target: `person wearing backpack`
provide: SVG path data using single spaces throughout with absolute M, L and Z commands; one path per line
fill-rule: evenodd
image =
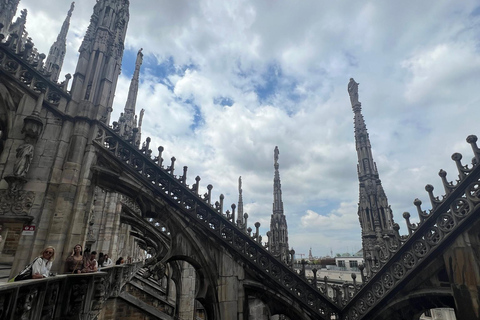
M 55 250 L 52 246 L 48 246 L 41 252 L 40 256 L 37 257 L 28 265 L 16 276 L 9 281 L 9 282 L 26 280 L 31 279 L 36 279 L 45 278 L 50 276 L 50 271 L 55 254 Z
M 32 264 L 32 279 L 37 279 L 49 277 L 51 268 L 55 257 L 55 250 L 52 246 L 48 246 L 43 250 L 41 254 Z

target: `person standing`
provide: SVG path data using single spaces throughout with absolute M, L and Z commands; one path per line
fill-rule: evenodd
M 82 247 L 80 244 L 76 244 L 74 248 L 72 253 L 66 260 L 66 264 L 65 269 L 66 273 L 81 273 L 83 268 L 84 268 L 84 259 L 83 254 Z
M 108 267 L 113 265 L 113 261 L 112 260 L 107 253 L 106 255 L 105 253 L 104 257 L 104 261 L 102 265 L 102 267 Z
M 97 259 L 98 267 L 99 268 L 103 267 L 103 266 L 105 259 L 106 254 L 105 256 L 101 251 L 98 255 L 98 261 Z
M 97 251 L 92 251 L 90 254 L 88 259 L 86 259 L 84 268 L 82 271 L 82 273 L 89 273 L 98 271 L 98 264 L 96 258 Z

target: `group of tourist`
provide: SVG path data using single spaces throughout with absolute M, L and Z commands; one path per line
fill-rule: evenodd
M 108 267 L 113 265 L 112 261 L 108 254 L 104 254 L 100 252 L 97 259 L 97 252 L 95 251 L 89 252 L 87 249 L 83 254 L 81 245 L 77 244 L 74 248 L 72 254 L 67 258 L 65 268 L 66 273 L 85 273 L 96 272 L 101 267 Z
M 108 267 L 113 265 L 112 259 L 107 254 L 99 253 L 97 261 L 97 252 L 95 251 L 90 252 L 88 249 L 84 252 L 81 244 L 76 244 L 70 256 L 66 259 L 65 266 L 65 273 L 70 274 L 89 273 L 98 271 L 100 267 Z M 27 268 L 31 268 L 31 278 L 36 279 L 45 278 L 51 275 L 50 271 L 55 257 L 55 249 L 51 246 L 47 246 L 41 253 Z M 123 257 L 120 257 L 115 264 L 120 265 L 125 262 Z

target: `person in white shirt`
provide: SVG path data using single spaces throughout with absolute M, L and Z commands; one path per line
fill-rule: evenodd
M 104 257 L 104 261 L 102 265 L 102 267 L 108 267 L 113 265 L 113 261 L 111 259 L 108 255 L 109 254 L 105 254 Z
M 52 246 L 48 246 L 42 251 L 40 256 L 36 258 L 32 265 L 32 279 L 37 279 L 49 277 L 51 268 L 55 257 L 55 250 Z

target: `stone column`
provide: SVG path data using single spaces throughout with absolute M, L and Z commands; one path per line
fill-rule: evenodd
M 249 296 L 248 301 L 248 320 L 268 320 L 270 319 L 268 307 L 266 305 L 262 300 L 254 296 Z M 279 319 L 278 315 L 273 319 Z
M 117 193 L 105 192 L 106 193 L 104 201 L 104 211 L 102 221 L 102 226 L 100 230 L 99 237 L 99 242 L 98 246 L 99 250 L 103 252 L 108 254 L 113 260 L 112 253 L 113 255 L 112 248 L 114 242 L 113 239 L 116 234 L 115 228 L 117 227 L 115 222 L 115 218 L 120 215 L 120 211 L 121 206 L 118 197 L 119 197 Z
M 480 222 L 477 222 L 475 226 L 468 231 L 460 235 L 444 254 L 444 260 L 455 300 L 455 311 L 457 319 L 480 319 L 480 242 L 479 238 L 480 234 Z
M 119 200 L 115 205 L 115 210 L 111 220 L 106 226 L 111 226 L 111 231 L 105 231 L 110 233 L 110 238 L 108 242 L 109 247 L 109 251 L 112 257 L 112 260 L 115 259 L 114 262 L 119 256 L 119 245 L 121 230 L 120 215 L 122 206 Z
M 244 319 L 244 310 L 247 311 L 247 303 L 245 296 L 245 290 L 242 283 L 245 278 L 243 267 L 238 264 L 232 257 L 223 251 L 222 252 L 215 263 L 219 270 L 219 277 L 217 283 L 218 307 L 219 305 L 220 318 L 226 320 L 237 320 Z
M 194 319 L 195 311 L 195 282 L 196 276 L 194 267 L 185 261 L 181 263 L 182 265 L 182 271 L 179 297 L 178 306 L 178 320 L 190 320 Z
M 172 264 L 168 263 L 170 264 L 167 264 L 167 272 L 168 276 L 163 278 L 162 281 L 162 287 L 166 289 L 167 295 L 167 301 L 170 303 L 175 305 L 177 296 L 176 293 L 176 287 L 175 283 L 172 278 L 173 271 Z

